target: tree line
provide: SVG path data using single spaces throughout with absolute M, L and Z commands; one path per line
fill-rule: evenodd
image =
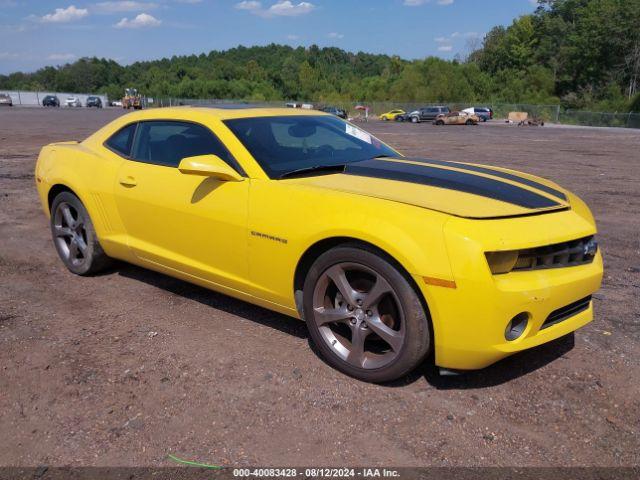
M 349 52 L 333 47 L 293 47 L 274 44 L 265 46 L 243 47 L 188 56 L 177 56 L 123 66 L 112 60 L 99 58 L 82 58 L 75 62 L 55 67 L 49 66 L 32 73 L 18 72 L 0 76 L 0 89 L 44 90 L 105 93 L 112 99 L 121 98 L 125 87 L 135 87 L 146 96 L 184 98 L 224 98 L 254 101 L 283 100 L 310 100 L 328 103 L 346 101 L 395 101 L 470 102 L 560 104 L 567 108 L 588 109 L 600 111 L 640 111 L 640 0 L 539 0 L 536 12 L 516 18 L 510 26 L 498 26 L 490 30 L 479 45 L 468 44 L 466 53 L 458 54 L 453 61 L 434 57 L 409 61 L 396 56 Z

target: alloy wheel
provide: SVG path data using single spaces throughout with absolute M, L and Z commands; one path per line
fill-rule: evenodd
M 53 220 L 53 228 L 55 239 L 58 249 L 65 261 L 74 266 L 80 265 L 86 260 L 88 253 L 88 244 L 86 226 L 86 221 L 81 212 L 72 205 L 62 201 L 57 207 L 54 213 Z
M 402 350 L 405 340 L 405 318 L 401 303 L 391 284 L 379 273 L 362 264 L 344 262 L 333 265 L 322 273 L 317 282 L 313 294 L 313 318 L 324 341 L 334 354 L 353 367 L 368 369 L 378 369 L 389 365 L 396 359 Z

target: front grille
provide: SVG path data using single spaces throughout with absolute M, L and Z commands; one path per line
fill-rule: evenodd
M 597 252 L 597 243 L 593 236 L 583 238 L 579 239 L 546 246 L 523 250 L 519 252 L 518 259 L 513 269 L 515 271 L 565 267 L 587 264 L 592 262 Z
M 561 322 L 579 313 L 588 309 L 591 301 L 591 296 L 584 298 L 552 312 L 547 318 L 540 329 L 544 329 Z

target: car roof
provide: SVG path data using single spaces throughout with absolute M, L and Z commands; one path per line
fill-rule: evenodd
M 190 112 L 197 116 L 209 116 L 214 117 L 220 120 L 276 116 L 329 116 L 331 115 L 318 110 L 283 107 L 279 108 L 263 107 L 248 105 L 218 105 L 211 107 L 199 107 L 185 106 L 147 109 L 128 114 L 127 117 L 131 119 L 136 118 L 140 120 L 147 119 L 166 119 L 174 115 L 178 117 L 184 117 L 186 112 Z

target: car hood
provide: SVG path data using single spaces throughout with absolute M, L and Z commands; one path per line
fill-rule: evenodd
M 400 157 L 394 158 L 385 157 L 347 164 L 343 173 L 290 179 L 285 182 L 384 199 L 412 205 L 466 218 L 493 218 L 529 215 L 566 209 L 570 207 L 566 192 L 551 182 L 534 176 L 500 168 L 464 163 Z

